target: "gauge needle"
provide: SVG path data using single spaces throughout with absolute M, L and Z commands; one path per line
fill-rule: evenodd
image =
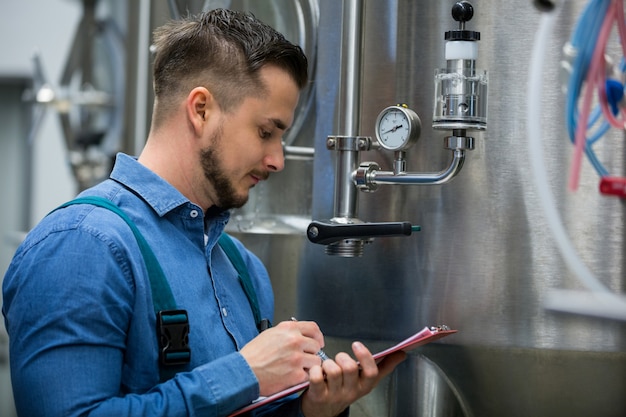
M 395 126 L 389 130 L 383 133 L 384 134 L 385 134 L 389 133 L 394 132 L 398 129 L 402 127 L 404 125 L 398 125 L 396 126 Z

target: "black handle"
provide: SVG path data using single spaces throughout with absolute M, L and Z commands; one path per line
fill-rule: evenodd
M 464 0 L 456 3 L 452 8 L 451 13 L 454 20 L 460 22 L 466 22 L 472 19 L 474 12 L 473 6 L 468 1 Z
M 341 240 L 355 238 L 363 238 L 389 236 L 402 236 L 400 235 L 411 236 L 413 229 L 411 223 L 407 222 L 358 223 L 356 224 L 342 224 L 326 222 L 314 221 L 309 224 L 307 231 L 307 237 L 313 243 L 327 245 Z

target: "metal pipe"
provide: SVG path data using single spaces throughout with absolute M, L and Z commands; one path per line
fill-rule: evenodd
M 372 171 L 369 175 L 368 180 L 375 184 L 392 184 L 407 185 L 411 184 L 430 185 L 444 184 L 451 180 L 461 171 L 465 157 L 465 151 L 457 149 L 454 152 L 452 161 L 446 169 L 436 173 L 406 173 L 396 174 L 390 171 Z
M 150 76 L 150 39 L 151 31 L 150 18 L 152 11 L 152 4 L 150 0 L 140 0 L 139 5 L 139 18 L 136 45 L 135 43 L 137 57 L 136 61 L 136 88 L 134 92 L 136 97 L 134 120 L 134 141 L 131 145 L 133 154 L 138 156 L 147 138 L 149 117 L 148 109 L 149 107 L 149 83 L 145 81 L 146 76 Z
M 283 148 L 284 154 L 286 159 L 294 158 L 295 159 L 299 158 L 312 159 L 315 154 L 315 149 L 312 147 L 306 147 L 294 146 L 285 145 Z
M 338 125 L 341 136 L 353 138 L 358 137 L 360 118 L 362 59 L 362 23 L 364 11 L 363 0 L 345 0 L 343 4 L 341 73 L 340 88 L 340 101 L 338 107 L 340 111 Z M 334 213 L 335 217 L 355 218 L 357 210 L 357 189 L 352 182 L 352 173 L 358 168 L 358 150 L 351 146 L 344 147 L 340 146 L 337 150 L 334 205 Z
M 338 121 L 339 135 L 346 136 L 358 136 L 360 128 L 360 116 L 362 72 L 363 29 L 362 24 L 364 13 L 364 2 L 360 0 L 344 0 L 343 5 L 342 40 L 341 58 L 340 101 L 338 108 L 340 112 L 340 117 Z
M 358 165 L 358 151 L 357 144 L 358 138 L 354 136 L 344 136 L 340 137 L 329 137 L 329 144 L 335 140 L 335 148 L 337 153 L 336 166 L 335 197 L 334 214 L 334 218 L 356 218 L 357 204 L 357 190 L 352 181 L 352 174 Z

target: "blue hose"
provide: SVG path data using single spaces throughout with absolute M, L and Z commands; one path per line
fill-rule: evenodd
M 576 51 L 572 73 L 569 81 L 566 102 L 566 121 L 568 133 L 571 142 L 575 144 L 575 134 L 578 117 L 577 104 L 581 89 L 589 69 L 591 60 L 598 40 L 599 33 L 611 1 L 607 0 L 591 0 L 584 9 L 570 40 L 571 45 Z M 598 159 L 591 146 L 601 138 L 610 128 L 608 121 L 603 121 L 602 124 L 591 138 L 586 138 L 585 153 L 591 163 L 600 176 L 605 176 L 609 173 Z M 599 121 L 601 114 L 600 108 L 595 108 L 588 123 L 589 128 Z M 620 68 L 624 71 L 623 62 Z

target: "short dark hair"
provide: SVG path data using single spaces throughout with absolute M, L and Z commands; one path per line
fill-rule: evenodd
M 216 98 L 220 106 L 226 112 L 235 107 L 247 96 L 263 94 L 265 87 L 261 82 L 257 72 L 266 65 L 274 65 L 284 70 L 289 74 L 300 89 L 306 85 L 308 77 L 307 68 L 307 59 L 301 48 L 286 40 L 284 36 L 249 13 L 219 9 L 169 22 L 154 31 L 154 46 L 156 50 L 153 71 L 154 92 L 159 108 L 155 108 L 155 112 L 168 112 L 180 98 L 197 86 L 206 86 Z M 168 115 L 162 113 L 155 118 L 155 122 Z

